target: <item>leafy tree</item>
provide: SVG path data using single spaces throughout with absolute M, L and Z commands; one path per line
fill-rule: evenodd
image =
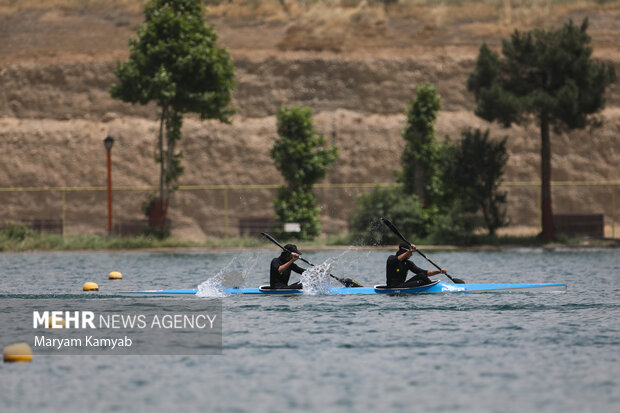
M 416 87 L 416 99 L 411 101 L 406 112 L 407 118 L 407 124 L 402 134 L 406 144 L 401 157 L 401 161 L 403 169 L 399 179 L 404 185 L 406 193 L 415 194 L 421 199 L 424 207 L 428 207 L 436 201 L 441 193 L 440 167 L 438 162 L 441 155 L 441 147 L 437 142 L 435 136 L 435 125 L 440 105 L 440 98 L 435 87 L 426 82 Z
M 290 109 L 282 107 L 277 114 L 277 129 L 280 139 L 276 141 L 271 151 L 271 155 L 275 162 L 276 167 L 287 182 L 287 186 L 280 188 L 274 203 L 276 219 L 280 224 L 280 235 L 284 235 L 281 225 L 288 222 L 295 222 L 300 223 L 301 227 L 300 239 L 312 239 L 320 233 L 320 226 L 318 218 L 319 211 L 316 198 L 312 190 L 314 184 L 325 176 L 326 170 L 337 159 L 337 150 L 335 146 L 325 147 L 325 138 L 317 133 L 314 127 L 312 117 L 312 111 L 306 108 L 294 107 Z
M 477 115 L 489 121 L 498 120 L 508 127 L 513 123 L 521 124 L 531 118 L 535 119 L 540 127 L 541 149 L 542 238 L 549 241 L 555 239 L 551 194 L 551 162 L 550 127 L 554 126 L 557 130 L 583 128 L 587 125 L 590 115 L 601 110 L 605 105 L 604 92 L 606 87 L 615 81 L 615 72 L 612 66 L 594 62 L 591 58 L 592 48 L 588 46 L 591 40 L 587 32 L 588 20 L 584 19 L 579 28 L 570 21 L 558 30 L 535 30 L 523 33 L 516 31 L 510 39 L 502 41 L 502 57 L 488 48 L 485 43 L 481 46 L 475 68 L 468 78 L 467 88 L 475 93 Z
M 356 211 L 352 214 L 349 224 L 355 242 L 374 245 L 397 244 L 401 240 L 380 221 L 380 217 L 387 217 L 396 223 L 400 231 L 415 239 L 425 238 L 430 232 L 433 219 L 428 210 L 423 209 L 418 197 L 414 194 L 405 194 L 401 183 L 394 186 L 385 187 L 377 186 L 372 192 L 363 194 L 356 199 L 357 205 Z
M 118 62 L 115 71 L 120 84 L 113 84 L 110 89 L 111 96 L 126 102 L 145 104 L 154 101 L 160 108 L 159 120 L 160 124 L 157 140 L 156 160 L 160 165 L 159 213 L 163 215 L 161 223 L 163 229 L 170 194 L 183 170 L 181 163 L 182 154 L 176 150 L 180 138 L 184 113 L 197 113 L 203 119 L 213 118 L 227 123 L 233 111 L 228 108 L 234 86 L 234 66 L 227 50 L 217 45 L 217 35 L 212 25 L 205 25 L 203 18 L 203 5 L 201 0 L 149 0 L 144 9 L 145 21 L 138 30 L 137 36 L 129 40 L 130 56 L 125 63 Z
M 482 210 L 484 224 L 492 237 L 498 228 L 507 224 L 505 214 L 506 192 L 499 192 L 503 170 L 508 159 L 506 148 L 506 138 L 496 143 L 492 142 L 489 138 L 489 131 L 482 132 L 478 129 L 463 131 L 463 139 L 455 145 L 449 146 L 446 151 L 446 160 L 443 173 L 443 180 L 445 187 L 445 197 L 447 204 L 459 199 L 463 212 L 475 213 Z
M 472 212 L 470 205 L 464 205 L 463 201 L 457 198 L 444 206 L 442 214 L 438 214 L 434 220 L 429 238 L 432 242 L 440 244 L 473 245 L 477 241 L 475 233 L 475 229 L 483 225 L 482 220 L 475 210 Z

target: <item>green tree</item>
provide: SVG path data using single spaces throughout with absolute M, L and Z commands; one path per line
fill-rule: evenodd
M 378 245 L 397 244 L 401 240 L 380 221 L 380 217 L 387 217 L 398 225 L 400 231 L 413 239 L 425 238 L 429 235 L 433 220 L 432 214 L 427 210 L 423 209 L 416 194 L 404 194 L 402 183 L 394 186 L 382 187 L 377 185 L 372 192 L 360 195 L 356 200 L 357 208 L 351 216 L 349 224 L 355 243 Z
M 432 84 L 426 82 L 416 87 L 416 99 L 411 101 L 406 112 L 407 118 L 407 124 L 401 135 L 406 142 L 401 158 L 403 170 L 398 180 L 403 183 L 406 193 L 415 194 L 421 199 L 424 207 L 428 207 L 438 199 L 441 193 L 441 185 L 439 160 L 441 155 L 441 145 L 436 141 L 435 132 L 435 126 L 438 112 L 440 108 L 440 97 Z
M 228 108 L 234 86 L 234 67 L 227 49 L 216 44 L 217 36 L 213 25 L 205 25 L 203 18 L 203 5 L 201 0 L 149 0 L 144 8 L 145 22 L 139 27 L 137 36 L 129 40 L 130 57 L 125 63 L 118 62 L 115 71 L 119 83 L 111 85 L 110 92 L 112 97 L 128 102 L 145 105 L 153 101 L 160 107 L 159 119 L 160 123 L 157 141 L 156 160 L 160 165 L 160 185 L 158 204 L 162 230 L 167 210 L 169 197 L 177 180 L 183 171 L 181 164 L 182 153 L 178 152 L 176 147 L 181 137 L 181 130 L 184 113 L 197 113 L 203 119 L 216 119 L 226 123 L 234 111 Z
M 612 66 L 594 62 L 591 58 L 592 48 L 588 46 L 591 40 L 587 32 L 588 20 L 584 19 L 579 28 L 570 21 L 558 30 L 535 30 L 523 33 L 516 31 L 510 39 L 502 41 L 502 57 L 488 48 L 485 43 L 481 46 L 475 68 L 468 78 L 467 88 L 475 93 L 477 115 L 489 121 L 498 120 L 508 127 L 513 123 L 521 124 L 531 118 L 535 118 L 540 128 L 541 152 L 542 238 L 549 241 L 555 239 L 553 220 L 551 192 L 551 158 L 550 127 L 554 126 L 557 130 L 583 128 L 587 125 L 590 115 L 601 110 L 605 104 L 604 94 L 606 87 L 615 81 L 615 72 Z
M 442 213 L 435 217 L 429 238 L 431 242 L 439 244 L 471 245 L 477 242 L 477 238 L 475 234 L 475 230 L 483 225 L 482 219 L 477 212 L 472 212 L 470 206 L 466 206 L 460 199 L 453 199 L 452 202 L 448 203 L 442 207 Z
M 506 193 L 499 191 L 503 170 L 508 159 L 506 148 L 507 137 L 498 142 L 494 142 L 489 139 L 489 129 L 484 132 L 477 130 L 465 130 L 462 134 L 462 139 L 457 144 L 448 146 L 446 150 L 446 160 L 443 172 L 443 179 L 445 190 L 444 198 L 448 204 L 452 204 L 454 200 L 459 200 L 463 212 L 475 213 L 481 210 L 486 228 L 491 236 L 495 235 L 497 229 L 507 224 L 505 211 Z
M 277 114 L 277 129 L 280 139 L 276 141 L 271 151 L 271 155 L 275 162 L 276 167 L 287 182 L 287 186 L 280 188 L 274 203 L 276 218 L 280 225 L 280 235 L 285 235 L 282 230 L 282 224 L 289 222 L 298 222 L 301 226 L 300 239 L 312 239 L 320 233 L 320 226 L 318 218 L 319 211 L 316 198 L 312 190 L 314 184 L 325 176 L 326 170 L 337 159 L 337 150 L 335 146 L 325 147 L 325 138 L 317 133 L 313 124 L 312 111 L 306 108 L 294 107 L 290 109 L 282 107 Z

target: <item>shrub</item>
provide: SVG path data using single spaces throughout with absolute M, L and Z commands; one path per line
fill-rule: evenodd
M 448 210 L 443 213 L 438 215 L 434 223 L 431 234 L 429 238 L 431 242 L 439 244 L 470 245 L 476 243 L 475 229 L 483 225 L 482 219 L 476 212 L 472 212 L 464 207 L 462 203 L 457 201 L 452 204 Z
M 361 195 L 357 200 L 357 208 L 350 220 L 350 230 L 357 243 L 375 245 L 386 245 L 399 243 L 400 239 L 381 223 L 380 218 L 385 217 L 394 222 L 403 234 L 415 239 L 428 237 L 433 220 L 432 210 L 423 209 L 417 195 L 406 194 L 401 184 L 396 186 L 382 187 L 377 186 L 371 193 Z

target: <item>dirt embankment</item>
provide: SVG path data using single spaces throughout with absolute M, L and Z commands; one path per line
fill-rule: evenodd
M 458 139 L 464 127 L 491 128 L 493 137 L 509 136 L 510 159 L 505 174 L 505 181 L 536 181 L 539 176 L 539 137 L 535 125 L 504 128 L 483 122 L 473 115 L 473 98 L 465 89 L 465 80 L 472 69 L 480 39 L 463 28 L 464 37 L 438 22 L 434 28 L 406 15 L 397 18 L 388 13 L 361 13 L 357 25 L 340 27 L 324 16 L 281 17 L 281 21 L 249 23 L 246 16 L 215 15 L 222 42 L 230 47 L 238 71 L 234 105 L 239 111 L 231 126 L 187 117 L 182 144 L 185 170 L 181 185 L 268 185 L 282 182 L 268 154 L 276 135 L 274 113 L 282 105 L 302 105 L 314 109 L 317 128 L 340 149 L 340 156 L 324 183 L 341 187 L 319 189 L 324 227 L 333 231 L 345 230 L 355 195 L 364 189 L 341 184 L 392 181 L 399 166 L 405 110 L 418 82 L 429 81 L 437 85 L 443 103 L 437 126 L 438 135 Z M 0 36 L 5 40 L 0 48 L 0 151 L 0 187 L 97 187 L 105 185 L 105 162 L 102 140 L 108 133 L 117 138 L 113 152 L 114 185 L 121 187 L 156 186 L 158 169 L 153 160 L 156 108 L 127 105 L 109 98 L 108 87 L 114 80 L 114 62 L 127 58 L 126 42 L 141 14 L 122 15 L 115 8 L 89 10 L 29 10 L 3 15 Z M 236 234 L 239 218 L 272 215 L 273 188 L 231 189 L 203 188 L 178 191 L 173 201 L 171 216 L 177 236 L 198 239 L 207 235 Z M 552 135 L 554 181 L 618 181 L 619 176 L 620 89 L 615 84 L 609 90 L 601 128 Z M 7 220 L 66 217 L 67 232 L 105 232 L 105 193 L 101 191 L 74 191 L 65 193 L 64 210 L 60 192 L 0 192 Z M 608 224 L 613 213 L 609 186 L 601 187 L 564 187 L 554 190 L 555 212 L 605 212 Z M 591 24 L 598 36 L 594 55 L 614 65 L 620 75 L 620 59 L 608 23 L 619 20 L 617 11 L 598 11 Z M 536 187 L 509 187 L 509 214 L 515 226 L 536 226 Z M 141 218 L 140 205 L 149 191 L 143 190 L 115 191 L 115 216 L 118 221 Z M 300 30 L 314 20 L 310 37 L 297 39 Z M 491 44 L 498 44 L 498 38 L 485 32 L 483 37 Z

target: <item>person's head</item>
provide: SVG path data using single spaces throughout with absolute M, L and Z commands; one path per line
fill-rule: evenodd
M 292 251 L 293 252 L 294 252 L 300 255 L 301 255 L 295 244 L 286 244 L 284 247 L 286 251 L 283 251 L 281 255 L 283 256 L 281 257 L 290 257 Z
M 411 245 L 409 243 L 403 242 L 399 245 L 399 248 L 397 252 L 397 255 L 401 255 L 406 252 L 411 248 Z

